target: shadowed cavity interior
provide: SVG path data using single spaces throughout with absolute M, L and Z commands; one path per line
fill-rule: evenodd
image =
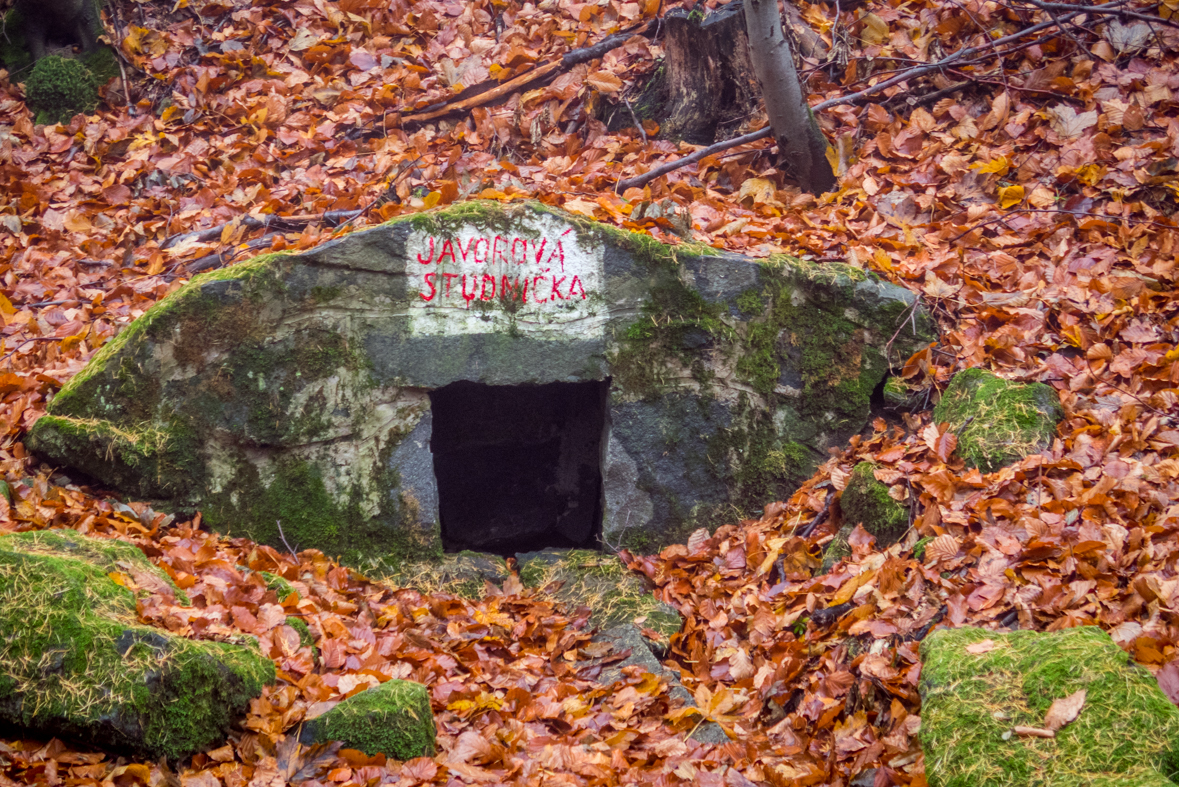
M 460 381 L 430 393 L 434 425 L 431 444 L 438 487 L 443 546 L 446 551 L 477 550 L 507 555 L 550 547 L 595 547 L 600 533 L 602 485 L 601 474 L 601 447 L 609 381 L 521 386 L 494 386 Z

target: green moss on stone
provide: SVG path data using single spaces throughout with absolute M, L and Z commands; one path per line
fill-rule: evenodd
M 67 123 L 75 114 L 92 114 L 99 104 L 98 85 L 93 74 L 80 61 L 54 56 L 46 56 L 36 63 L 25 84 L 25 93 L 27 102 L 36 115 L 35 120 L 37 124 Z
M 841 560 L 852 555 L 848 539 L 853 527 L 845 525 L 828 543 L 824 550 L 820 573 L 826 574 Z
M 933 412 L 934 423 L 946 423 L 958 436 L 957 452 L 969 467 L 974 467 L 984 472 L 993 472 L 1026 456 L 1046 449 L 1051 443 L 1057 424 L 1064 414 L 1057 391 L 1042 383 L 1023 384 L 1008 382 L 984 369 L 967 369 L 956 374 Z
M 217 642 L 193 642 L 137 623 L 135 594 L 109 577 L 112 572 L 153 573 L 167 580 L 135 546 L 85 537 L 71 531 L 43 531 L 0 536 L 0 720 L 23 728 L 155 757 L 179 758 L 222 741 L 230 724 L 275 676 L 274 665 L 253 647 Z
M 1179 778 L 1179 709 L 1168 701 L 1149 672 L 1139 666 L 1102 631 L 1093 627 L 1080 627 L 1053 633 L 1026 631 L 1003 633 L 975 628 L 937 629 L 921 643 L 921 742 L 925 755 L 925 774 L 931 787 L 1073 787 L 1087 785 L 1166 787 Z M 1088 692 L 1078 718 L 1048 738 L 1009 734 L 1015 726 L 1043 727 L 1050 704 L 1081 690 Z M 966 647 L 988 640 L 995 645 L 972 655 Z
M 315 648 L 315 639 L 307 623 L 300 618 L 295 616 L 288 616 L 285 622 L 299 634 L 300 642 L 300 646 Z
M 275 591 L 280 601 L 283 601 L 294 594 L 298 599 L 298 593 L 294 586 L 284 578 L 265 571 L 260 571 L 259 574 L 265 582 L 267 589 Z
M 551 594 L 552 598 L 572 609 L 587 605 L 593 612 L 589 623 L 596 628 L 608 628 L 641 620 L 643 626 L 659 635 L 659 645 L 666 646 L 667 640 L 681 629 L 684 620 L 675 608 L 655 598 L 644 579 L 631 571 L 615 556 L 592 550 L 547 550 L 519 555 L 518 574 L 523 585 Z
M 370 756 L 381 754 L 401 761 L 434 754 L 436 730 L 426 687 L 418 683 L 394 679 L 350 697 L 322 715 L 305 723 L 299 739 L 305 744 L 340 741 L 345 748 L 358 750 Z
M 195 457 L 197 442 L 194 434 L 179 420 L 167 429 L 156 428 L 148 424 L 140 427 L 120 428 L 107 421 L 48 415 L 38 420 L 26 439 L 26 444 L 31 450 L 53 456 L 69 455 L 73 466 L 112 485 L 143 497 L 163 498 L 186 495 L 200 476 Z
M 311 462 L 283 457 L 272 467 L 272 477 L 264 482 L 252 465 L 245 464 L 245 471 L 234 479 L 233 488 L 207 497 L 202 511 L 209 525 L 218 531 L 247 536 L 261 543 L 279 544 L 285 542 L 297 550 L 318 549 L 351 565 L 359 565 L 375 556 L 398 560 L 430 558 L 441 553 L 440 538 L 436 527 L 425 531 L 416 523 L 417 510 L 403 497 L 398 501 L 386 500 L 375 514 L 365 509 L 362 490 L 354 489 L 338 496 L 328 492 L 320 468 Z M 395 489 L 398 485 L 396 471 L 388 467 L 387 456 L 377 462 L 387 476 L 374 482 L 379 489 Z M 249 506 L 240 505 L 239 500 L 249 500 Z
M 851 525 L 862 524 L 865 530 L 876 537 L 877 548 L 887 547 L 901 538 L 909 527 L 909 510 L 889 495 L 889 488 L 874 477 L 875 466 L 869 462 L 860 462 L 853 469 L 849 480 L 840 498 L 840 508 L 844 521 Z

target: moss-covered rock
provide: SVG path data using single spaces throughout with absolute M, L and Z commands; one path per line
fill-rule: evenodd
M 1080 785 L 1167 787 L 1179 778 L 1179 710 L 1161 692 L 1154 677 L 1131 660 L 1100 628 L 1082 627 L 1051 633 L 1024 631 L 1001 633 L 974 628 L 936 630 L 921 643 L 921 741 L 925 756 L 925 774 L 931 787 L 1073 787 Z M 1080 715 L 1050 738 L 1012 734 L 1016 726 L 1043 728 L 1050 705 L 1081 690 L 1087 691 Z
M 322 715 L 304 723 L 299 740 L 306 745 L 334 741 L 340 741 L 345 748 L 358 750 L 370 756 L 383 754 L 387 757 L 402 760 L 434 755 L 436 730 L 427 688 L 419 683 L 394 679 L 350 697 Z
M 1054 389 L 1043 383 L 1020 384 L 1007 381 L 986 370 L 976 368 L 961 371 L 954 376 L 933 412 L 933 420 L 937 423 L 946 423 L 958 436 L 957 452 L 968 466 L 987 472 L 993 472 L 1024 457 L 1042 451 L 1050 445 L 1058 423 L 1064 414 L 1058 395 Z
M 269 255 L 195 278 L 109 341 L 60 392 L 28 436 L 26 446 L 53 462 L 78 467 L 108 485 L 175 510 L 201 509 L 210 526 L 274 545 L 319 549 L 353 563 L 389 555 L 392 561 L 434 559 L 441 556 L 440 494 L 431 447 L 437 391 L 458 382 L 507 387 L 602 383 L 596 403 L 610 425 L 588 436 L 605 444 L 586 447 L 565 428 L 560 438 L 600 461 L 601 482 L 578 466 L 543 488 L 572 486 L 603 503 L 601 538 L 614 547 L 653 552 L 696 529 L 757 514 L 766 503 L 790 494 L 828 452 L 865 426 L 871 395 L 887 371 L 933 337 L 932 323 L 909 293 L 844 264 L 818 265 L 787 257 L 759 261 L 691 244 L 674 246 L 534 204 L 464 203 L 349 235 L 298 255 Z M 506 475 L 486 484 L 486 506 L 506 505 L 496 494 L 515 483 Z M 563 542 L 589 545 L 598 534 L 588 528 Z M 500 550 L 499 544 L 452 540 L 450 544 Z M 514 463 L 486 461 L 489 477 Z
M 426 595 L 448 594 L 470 599 L 482 598 L 486 584 L 500 585 L 509 577 L 510 571 L 504 558 L 493 554 L 470 551 L 456 553 L 448 553 L 438 558 L 427 560 L 397 561 L 377 560 L 367 561 L 361 566 L 366 575 L 391 586 L 412 588 Z
M 844 525 L 833 537 L 824 549 L 820 572 L 826 574 L 841 560 L 852 555 L 848 539 L 853 529 L 853 525 Z
M 25 83 L 25 93 L 28 106 L 35 112 L 35 122 L 39 124 L 67 123 L 76 114 L 90 114 L 96 109 L 99 101 L 97 80 L 88 68 L 79 61 L 50 55 L 37 62 Z
M 590 626 L 604 629 L 626 624 L 638 624 L 655 635 L 651 644 L 661 652 L 668 646 L 670 637 L 679 632 L 683 624 L 683 617 L 676 608 L 655 598 L 649 585 L 643 577 L 631 571 L 615 556 L 591 550 L 552 550 L 517 554 L 519 577 L 524 586 L 540 590 L 571 609 L 586 605 L 591 611 Z
M 871 462 L 860 462 L 854 468 L 839 501 L 843 519 L 849 525 L 862 524 L 866 531 L 876 537 L 877 548 L 888 547 L 902 537 L 909 527 L 909 510 L 889 495 L 889 487 L 877 480 L 874 475 L 875 467 Z
M 136 592 L 128 586 L 171 585 L 165 574 L 154 568 L 140 550 L 129 544 L 85 537 L 71 531 L 45 531 L 0 536 L 0 720 L 33 733 L 71 737 L 95 745 L 155 757 L 179 758 L 218 743 L 264 685 L 275 680 L 274 664 L 251 645 L 190 641 L 136 622 Z

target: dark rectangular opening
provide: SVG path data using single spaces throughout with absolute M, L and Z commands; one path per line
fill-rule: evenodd
M 600 535 L 602 498 L 601 453 L 609 382 L 562 383 L 528 386 L 497 386 L 461 381 L 431 392 L 432 415 L 431 447 L 438 489 L 442 539 L 445 551 L 477 550 L 505 555 L 548 548 L 597 547 Z

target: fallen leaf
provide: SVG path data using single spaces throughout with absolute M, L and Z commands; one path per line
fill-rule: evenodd
M 1083 708 L 1087 694 L 1086 689 L 1081 689 L 1066 697 L 1053 701 L 1045 717 L 1044 727 L 1054 732 L 1075 720 Z
M 999 646 L 994 640 L 986 639 L 969 645 L 965 649 L 967 653 L 974 655 L 984 654 L 993 650 Z

